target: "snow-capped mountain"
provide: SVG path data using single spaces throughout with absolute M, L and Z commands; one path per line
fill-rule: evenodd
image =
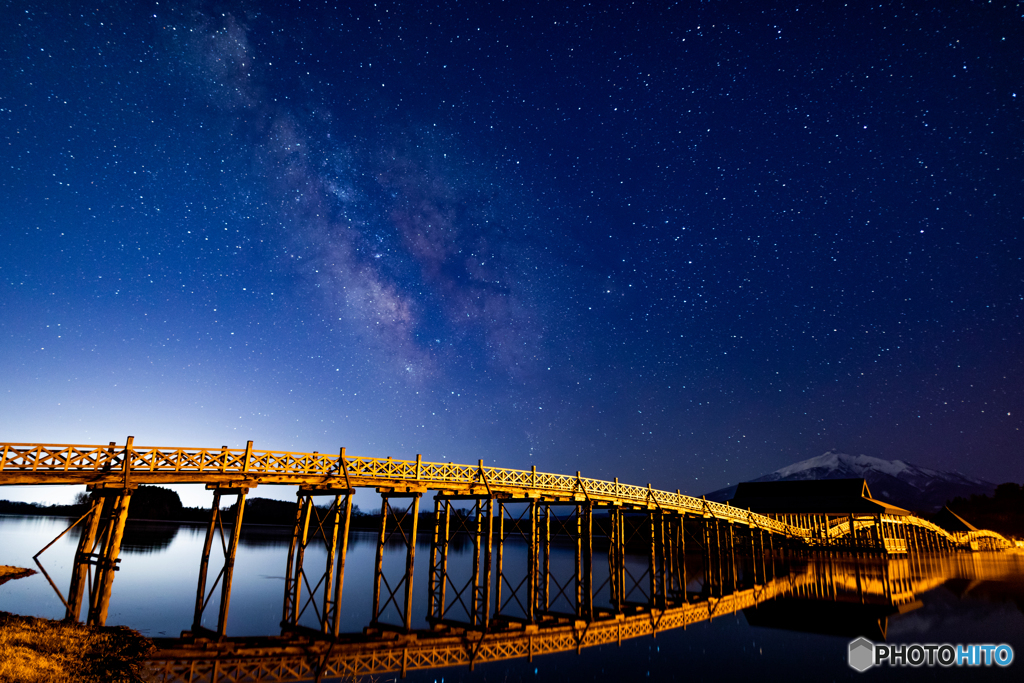
M 916 511 L 932 511 L 940 509 L 946 501 L 958 496 L 968 497 L 973 494 L 993 494 L 996 485 L 987 481 L 966 476 L 958 472 L 946 472 L 919 467 L 900 460 L 891 461 L 864 455 L 855 456 L 842 453 L 827 452 L 822 455 L 798 462 L 753 480 L 757 482 L 855 478 L 865 478 L 874 498 Z M 707 494 L 707 499 L 724 501 L 733 498 L 736 488 L 732 486 Z

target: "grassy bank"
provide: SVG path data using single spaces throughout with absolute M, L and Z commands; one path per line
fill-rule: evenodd
M 152 643 L 135 631 L 124 627 L 97 628 L 0 612 L 0 683 L 105 683 L 110 682 L 125 683 L 145 680 L 141 676 L 143 659 L 152 647 Z

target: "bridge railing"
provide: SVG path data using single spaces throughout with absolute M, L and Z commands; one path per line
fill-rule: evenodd
M 997 532 L 982 529 L 978 530 L 969 531 L 963 534 L 967 543 L 979 541 L 983 539 L 989 539 L 996 547 L 1005 548 L 1010 548 L 1014 547 L 1014 543 Z
M 799 536 L 808 535 L 808 530 L 780 522 L 771 518 L 727 505 L 677 493 L 639 486 L 569 475 L 503 468 L 408 460 L 347 457 L 344 462 L 350 476 L 473 485 L 482 485 L 500 488 L 530 489 L 565 494 L 582 494 L 644 504 L 653 504 L 666 508 L 698 514 L 706 514 L 728 520 L 751 523 L 776 532 Z
M 641 504 L 652 504 L 669 509 L 755 525 L 767 530 L 807 538 L 813 531 L 762 515 L 712 501 L 657 489 L 569 475 L 441 462 L 357 457 L 345 458 L 343 470 L 341 457 L 328 454 L 229 448 L 173 448 L 101 445 L 2 443 L 0 457 L 0 472 L 84 472 L 122 471 L 127 458 L 129 473 L 236 474 L 248 476 L 267 475 L 290 476 L 341 476 L 346 468 L 350 476 L 378 479 L 414 481 L 430 485 L 457 484 L 529 489 L 559 494 L 582 494 Z M 915 516 L 906 516 L 891 521 L 917 526 L 955 543 L 963 541 L 931 522 Z M 969 539 L 989 538 L 1006 547 L 1013 544 L 997 533 L 981 530 Z M 848 532 L 848 521 L 836 520 L 827 530 L 830 536 Z
M 954 544 L 959 541 L 949 532 L 945 529 L 927 520 L 916 516 L 911 515 L 905 517 L 903 523 L 919 527 L 946 539 Z
M 144 473 L 219 474 L 297 476 L 342 476 L 346 470 L 350 477 L 417 482 L 428 485 L 482 485 L 497 488 L 529 489 L 558 494 L 579 494 L 648 505 L 755 525 L 767 530 L 802 537 L 809 535 L 809 530 L 727 505 L 681 494 L 644 487 L 570 475 L 442 462 L 385 458 L 348 457 L 344 459 L 328 454 L 229 448 L 175 448 L 103 445 L 4 443 L 0 457 L 0 472 L 87 472 L 122 471 L 127 463 L 128 474 Z

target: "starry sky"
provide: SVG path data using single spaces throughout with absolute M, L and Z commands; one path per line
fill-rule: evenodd
M 832 449 L 973 474 L 997 482 L 1024 479 L 1024 327 L 1024 111 L 1024 5 L 1008 2 L 861 3 L 705 2 L 565 3 L 537 2 L 41 2 L 2 0 L 0 57 L 0 441 L 100 444 L 134 435 L 140 445 L 257 447 L 457 461 L 566 472 L 702 494 Z

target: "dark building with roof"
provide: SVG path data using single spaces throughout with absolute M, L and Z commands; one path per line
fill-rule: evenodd
M 880 551 L 888 553 L 905 553 L 907 549 L 906 531 L 896 518 L 911 515 L 908 510 L 873 498 L 865 479 L 830 479 L 826 480 L 813 480 L 740 483 L 730 505 L 743 509 L 747 509 L 811 531 L 811 545 L 836 546 Z
M 832 479 L 828 480 L 813 480 L 740 483 L 737 487 L 736 495 L 729 503 L 733 506 L 765 514 L 820 514 L 824 515 L 879 514 L 902 516 L 912 514 L 907 510 L 873 498 L 865 479 Z
M 952 511 L 945 505 L 943 509 L 932 517 L 931 521 L 935 524 L 952 533 L 977 531 L 977 527 L 971 524 Z

